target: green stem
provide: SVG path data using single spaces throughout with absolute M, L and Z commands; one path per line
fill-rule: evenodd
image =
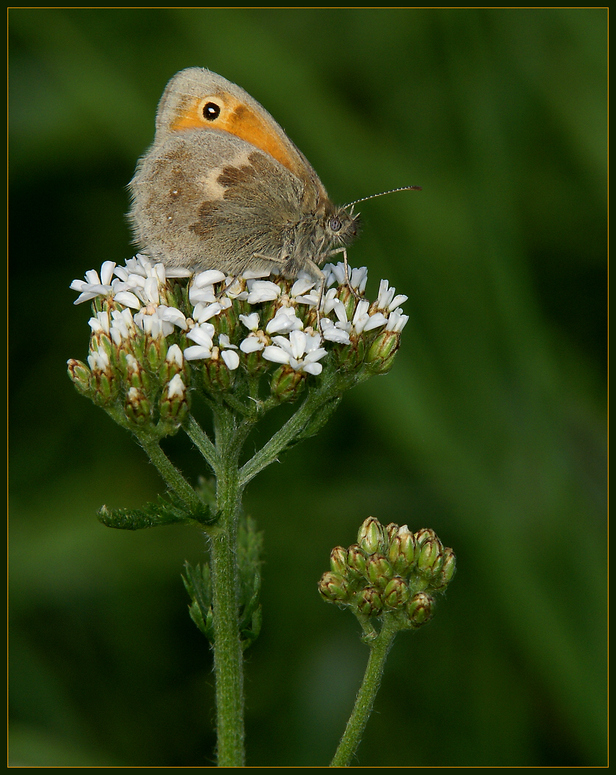
M 188 420 L 184 427 L 185 431 L 191 440 L 196 446 L 212 469 L 216 471 L 218 463 L 218 454 L 216 448 L 207 434 L 191 414 Z
M 220 408 L 215 415 L 216 447 L 219 464 L 217 468 L 217 503 L 219 519 L 215 527 L 207 531 L 211 542 L 212 597 L 214 617 L 214 669 L 216 678 L 217 750 L 219 767 L 244 766 L 244 724 L 243 659 L 239 628 L 239 578 L 237 564 L 237 534 L 242 492 L 238 474 L 238 459 L 246 431 L 242 426 L 238 427 L 232 414 Z
M 356 698 L 355 704 L 344 733 L 330 766 L 335 767 L 341 767 L 348 766 L 358 747 L 373 707 L 374 701 L 380 685 L 386 659 L 397 631 L 395 624 L 388 622 L 387 617 L 383 627 L 377 638 L 370 643 L 370 654 L 362 684 Z
M 251 459 L 247 461 L 240 471 L 240 480 L 243 487 L 262 470 L 275 460 L 277 456 L 284 450 L 305 427 L 318 407 L 323 405 L 330 399 L 342 392 L 338 380 L 331 378 L 318 389 L 310 392 L 302 405 L 262 448 L 256 452 Z
M 161 448 L 158 442 L 138 437 L 139 442 L 167 485 L 183 502 L 187 506 L 194 511 L 200 511 L 203 505 L 191 486 L 181 473 L 167 457 Z

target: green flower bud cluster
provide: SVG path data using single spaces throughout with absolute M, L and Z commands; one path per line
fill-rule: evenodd
M 424 528 L 413 534 L 407 525 L 388 524 L 385 528 L 375 517 L 368 517 L 360 527 L 356 543 L 347 548 L 335 547 L 330 555 L 330 570 L 322 576 L 318 588 L 324 600 L 352 610 L 367 630 L 367 620 L 373 617 L 395 616 L 400 629 L 415 629 L 428 622 L 434 613 L 435 596 L 444 592 L 455 573 L 456 560 L 452 549 L 444 547 L 434 530 Z

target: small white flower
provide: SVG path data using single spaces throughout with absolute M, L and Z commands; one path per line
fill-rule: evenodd
M 399 333 L 403 330 L 409 319 L 409 315 L 403 315 L 400 309 L 396 308 L 389 316 L 387 323 L 386 330 Z
M 114 300 L 120 304 L 130 308 L 138 310 L 141 308 L 142 304 L 140 300 L 133 292 L 129 291 L 120 291 L 114 295 Z
M 321 327 L 324 340 L 339 344 L 350 344 L 350 336 L 348 330 L 343 326 L 348 326 L 350 329 L 350 324 L 343 324 L 339 322 L 335 323 L 328 318 L 323 318 L 321 321 Z
M 342 261 L 337 264 L 329 263 L 323 267 L 323 271 L 325 278 L 326 287 L 330 287 L 335 282 L 339 285 L 343 285 L 346 280 L 346 276 L 344 264 Z
M 148 314 L 142 310 L 134 315 L 134 320 L 137 326 L 146 334 L 155 339 L 163 337 L 173 332 L 173 326 L 163 321 L 156 313 Z
M 337 295 L 337 288 L 330 288 L 324 295 L 322 301 L 322 312 L 327 315 L 333 310 L 336 304 L 343 305 Z
M 296 315 L 295 308 L 283 306 L 278 308 L 274 317 L 268 323 L 266 327 L 266 332 L 270 334 L 277 333 L 285 334 L 295 330 L 299 330 L 303 328 L 303 323 Z
M 134 257 L 126 260 L 125 264 L 128 272 L 146 277 L 152 270 L 152 265 L 148 257 L 143 254 L 138 254 Z
M 365 299 L 361 299 L 358 303 L 353 316 L 352 323 L 354 330 L 358 333 L 362 332 L 369 319 L 369 311 L 370 303 Z
M 122 340 L 127 339 L 135 334 L 135 324 L 130 309 L 125 309 L 120 311 L 116 310 L 112 311 L 112 320 L 110 328 L 110 334 L 114 343 L 118 346 L 122 344 Z
M 235 345 L 231 344 L 227 334 L 221 333 L 218 338 L 218 342 L 221 350 L 221 357 L 230 370 L 234 370 L 238 368 L 240 362 L 239 359 L 239 355 L 235 351 L 239 348 Z
M 336 264 L 326 264 L 323 269 L 324 274 L 326 279 L 325 284 L 328 289 L 335 281 L 339 285 L 344 285 L 348 283 L 354 288 L 360 292 L 364 292 L 367 281 L 367 267 L 351 268 L 343 262 L 339 262 Z
M 263 338 L 256 333 L 252 333 L 242 341 L 239 346 L 241 351 L 247 354 L 263 350 L 265 346 Z
M 213 338 L 215 333 L 215 329 L 213 325 L 208 322 L 192 328 L 187 335 L 187 338 L 195 342 L 200 345 L 209 347 L 213 347 Z
M 159 287 L 158 278 L 154 276 L 148 276 L 144 283 L 142 292 L 144 300 L 146 304 L 159 304 L 160 300 L 159 295 Z
M 169 382 L 167 386 L 167 396 L 170 400 L 176 396 L 183 400 L 186 392 L 186 388 L 180 374 L 176 374 Z
M 290 291 L 289 300 L 292 304 L 301 304 L 316 307 L 319 303 L 321 297 L 320 282 L 318 288 L 315 288 L 315 282 L 313 278 L 304 272 L 300 272 L 297 279 L 292 286 Z
M 190 346 L 184 350 L 184 357 L 188 360 L 194 360 L 210 358 L 212 354 L 213 342 L 213 338 L 215 331 L 214 326 L 208 323 L 204 323 L 191 329 L 187 335 L 187 338 L 195 342 L 196 346 Z
M 223 297 L 212 303 L 206 303 L 200 302 L 194 307 L 193 314 L 193 319 L 198 322 L 202 323 L 220 314 L 224 310 L 228 308 L 232 305 L 232 301 L 228 297 Z
M 408 298 L 407 296 L 400 294 L 396 296 L 394 287 L 389 288 L 389 284 L 388 280 L 381 280 L 380 283 L 376 306 L 380 309 L 391 312 L 397 308 L 401 304 L 405 302 Z
M 291 296 L 303 296 L 306 292 L 310 290 L 314 287 L 315 283 L 312 279 L 304 274 L 299 276 L 297 280 L 294 283 L 291 289 Z
M 259 330 L 259 315 L 256 311 L 248 315 L 239 314 L 239 318 L 242 323 L 250 332 L 248 336 L 241 342 L 239 347 L 241 351 L 247 354 L 263 350 L 267 343 L 268 339 L 263 332 Z
M 206 270 L 199 273 L 194 276 L 192 285 L 197 288 L 202 288 L 222 282 L 226 280 L 226 275 L 222 272 L 218 270 Z
M 218 339 L 220 348 L 238 349 L 236 345 L 230 343 L 230 340 L 228 335 L 224 333 L 220 333 Z
M 75 305 L 92 299 L 100 295 L 108 295 L 112 289 L 111 283 L 115 265 L 113 261 L 104 261 L 101 267 L 100 274 L 94 270 L 88 270 L 85 274 L 85 280 L 73 280 L 70 285 L 70 289 L 78 291 L 80 295 L 74 302 Z
M 221 272 L 217 270 L 206 270 L 194 276 L 189 291 L 189 301 L 194 305 L 201 303 L 209 304 L 217 301 L 217 295 L 214 289 L 214 285 L 225 280 L 226 276 Z
M 367 280 L 367 276 L 368 272 L 367 267 L 360 267 L 351 269 L 350 282 L 351 286 L 361 293 L 365 291 Z
M 296 371 L 302 371 L 314 375 L 321 374 L 322 366 L 318 361 L 326 355 L 327 351 L 320 346 L 321 338 L 320 334 L 309 335 L 302 331 L 296 330 L 291 332 L 288 339 L 282 336 L 273 337 L 274 344 L 266 347 L 263 352 L 263 357 L 273 362 L 289 365 Z
M 229 369 L 230 370 L 234 370 L 238 368 L 240 362 L 238 354 L 234 350 L 228 349 L 223 349 L 221 352 L 221 356 L 223 360 Z
M 242 301 L 248 299 L 248 292 L 245 288 L 245 284 L 241 282 L 241 278 L 235 277 L 227 277 L 226 282 L 225 295 L 231 299 L 236 299 Z
M 252 313 L 248 315 L 239 314 L 239 318 L 243 325 L 251 331 L 256 332 L 259 327 L 259 316 L 257 312 Z
M 263 302 L 275 300 L 282 293 L 280 286 L 273 282 L 261 280 L 248 280 L 249 294 L 247 300 L 249 304 L 257 304 Z
M 184 360 L 181 348 L 177 344 L 173 344 L 168 348 L 165 360 L 170 364 L 174 364 L 181 368 L 183 365 L 183 360 Z
M 368 320 L 364 324 L 363 331 L 368 331 L 373 330 L 387 324 L 387 318 L 380 312 L 376 312 L 369 315 Z
M 165 305 L 159 305 L 157 309 L 157 314 L 162 320 L 171 324 L 183 330 L 188 330 L 188 324 L 185 316 L 182 311 L 175 307 L 169 307 Z
M 93 372 L 103 372 L 108 369 L 110 362 L 107 353 L 103 350 L 98 351 L 96 350 L 92 350 L 87 357 L 88 364 Z
M 93 333 L 103 332 L 109 334 L 110 332 L 110 324 L 109 313 L 106 311 L 102 311 L 95 314 L 97 315 L 89 319 L 88 323 Z

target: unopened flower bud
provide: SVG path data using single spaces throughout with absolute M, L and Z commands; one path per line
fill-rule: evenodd
M 368 578 L 373 584 L 383 590 L 389 581 L 394 575 L 392 566 L 384 556 L 376 552 L 368 558 L 366 562 L 366 571 Z
M 149 390 L 151 382 L 149 375 L 143 367 L 140 361 L 130 353 L 124 353 L 121 359 L 124 369 L 125 377 L 130 387 L 138 388 L 146 392 Z
M 211 393 L 225 392 L 230 390 L 234 383 L 235 379 L 235 372 L 229 369 L 222 358 L 218 347 L 214 347 L 212 351 L 212 357 L 206 360 L 203 367 L 204 385 L 205 389 Z
M 368 517 L 362 524 L 359 530 L 357 544 L 369 555 L 373 554 L 384 549 L 386 540 L 384 529 L 380 522 L 375 517 Z
M 326 572 L 319 581 L 318 587 L 320 594 L 326 601 L 334 603 L 346 603 L 349 599 L 349 592 L 346 580 L 339 574 L 331 572 Z
M 456 568 L 456 558 L 452 549 L 448 547 L 444 549 L 442 554 L 443 562 L 440 574 L 431 582 L 431 586 L 441 591 L 447 586 L 454 576 Z
M 176 374 L 169 382 L 163 391 L 163 396 L 161 397 L 160 410 L 161 419 L 165 420 L 172 419 L 181 422 L 188 410 L 188 406 L 186 400 L 186 388 L 180 374 Z
M 365 342 L 362 336 L 353 335 L 349 344 L 344 344 L 334 347 L 332 351 L 333 355 L 338 366 L 345 371 L 351 371 L 359 367 L 364 362 L 365 352 Z
M 410 597 L 410 592 L 407 584 L 400 576 L 396 576 L 389 581 L 382 595 L 383 601 L 386 606 L 392 609 L 396 609 L 401 607 L 407 603 Z
M 177 344 L 173 344 L 168 349 L 163 363 L 161 364 L 158 375 L 161 382 L 166 383 L 170 382 L 175 376 L 182 373 L 184 363 L 183 352 Z
M 397 533 L 400 527 L 395 523 L 389 523 L 385 529 L 385 533 L 389 541 L 391 541 Z
M 303 389 L 305 385 L 304 375 L 300 372 L 292 369 L 287 366 L 282 366 L 273 374 L 271 382 L 271 389 L 272 395 L 276 396 L 280 402 L 294 401 Z
M 347 557 L 347 564 L 350 569 L 359 575 L 365 576 L 366 572 L 366 558 L 365 554 L 357 544 L 353 544 L 348 548 Z
M 397 531 L 391 542 L 388 556 L 394 568 L 395 572 L 401 575 L 405 575 L 412 569 L 415 555 L 415 539 L 414 535 L 409 529 L 407 525 L 402 525 Z
M 434 598 L 424 592 L 419 592 L 412 597 L 407 606 L 407 614 L 411 624 L 415 628 L 424 624 L 429 621 L 433 614 L 434 602 Z
M 75 359 L 69 359 L 67 362 L 69 376 L 79 391 L 83 393 L 88 393 L 90 389 L 90 383 L 91 373 L 88 367 L 82 362 Z
M 374 372 L 382 375 L 391 369 L 400 341 L 400 335 L 396 332 L 386 330 L 379 334 L 371 345 L 366 355 L 366 363 L 370 364 Z
M 144 392 L 139 388 L 135 387 L 131 387 L 127 393 L 124 407 L 127 418 L 133 422 L 139 424 L 143 424 L 149 421 L 151 417 L 151 404 Z
M 433 540 L 429 539 L 422 544 L 417 556 L 417 571 L 428 578 L 433 578 L 437 576 L 441 570 L 443 562 L 442 550 L 443 548 L 440 540 L 437 538 Z
M 330 564 L 332 572 L 343 576 L 347 570 L 347 550 L 339 546 L 333 549 L 330 555 Z
M 373 587 L 369 586 L 363 589 L 356 599 L 356 607 L 358 612 L 366 617 L 377 616 L 382 612 L 383 604 L 378 590 Z
M 429 528 L 423 528 L 415 533 L 415 543 L 418 548 L 422 546 L 427 540 L 431 540 L 438 539 L 437 535 L 433 529 Z
M 156 372 L 164 361 L 167 353 L 167 346 L 165 337 L 162 336 L 149 340 L 146 345 L 145 354 L 147 361 L 152 371 Z

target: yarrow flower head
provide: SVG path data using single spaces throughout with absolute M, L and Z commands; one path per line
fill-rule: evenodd
M 376 302 L 365 299 L 367 269 L 349 269 L 342 263 L 325 265 L 323 288 L 317 287 L 312 277 L 301 275 L 293 281 L 251 272 L 233 278 L 215 269 L 194 273 L 184 269 L 169 269 L 140 253 L 121 266 L 107 260 L 98 271 L 89 269 L 83 280 L 74 280 L 70 287 L 80 294 L 74 303 L 92 302 L 90 349 L 85 363 L 69 360 L 69 374 L 79 389 L 110 411 L 125 411 L 127 423 L 150 423 L 161 436 L 178 429 L 196 390 L 211 396 L 231 393 L 254 402 L 278 403 L 295 399 L 304 388 L 329 373 L 344 375 L 346 387 L 390 369 L 407 318 L 399 308 L 406 299 L 382 280 Z
M 347 548 L 335 547 L 330 554 L 330 570 L 322 576 L 318 588 L 323 599 L 351 609 L 359 619 L 369 640 L 378 634 L 370 620 L 374 618 L 395 617 L 397 629 L 416 629 L 429 621 L 433 615 L 436 596 L 444 592 L 455 574 L 456 558 L 451 548 L 445 548 L 433 530 L 425 528 L 414 533 L 405 525 L 399 526 L 394 523 L 384 526 L 375 517 L 368 517 L 360 527 L 356 543 Z

